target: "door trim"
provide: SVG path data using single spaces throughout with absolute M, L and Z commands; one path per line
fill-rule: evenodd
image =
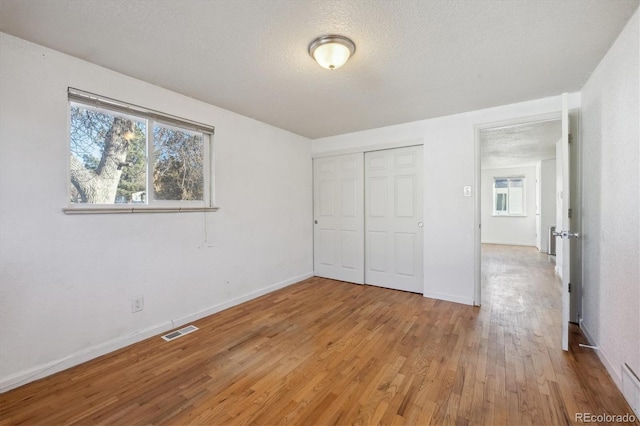
M 337 150 L 325 151 L 317 153 L 312 153 L 312 159 L 333 156 L 348 154 L 363 153 L 397 148 L 401 148 L 420 145 L 424 145 L 424 138 L 416 138 L 414 139 L 401 140 L 393 142 L 375 144 Z

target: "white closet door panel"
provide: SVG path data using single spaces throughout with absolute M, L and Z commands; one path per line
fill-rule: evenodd
M 387 213 L 387 196 L 386 192 L 387 186 L 387 177 L 373 177 L 367 180 L 367 192 L 368 196 L 367 211 L 367 215 L 372 218 L 385 218 Z
M 341 192 L 341 200 L 342 218 L 356 218 L 357 214 L 362 212 L 362 209 L 360 205 L 363 202 L 358 197 L 358 185 L 362 183 L 360 178 L 360 180 L 352 178 L 349 179 L 342 179 Z
M 354 271 L 363 270 L 363 259 L 361 256 L 360 246 L 362 245 L 362 234 L 358 232 L 347 230 L 341 230 L 342 234 L 340 240 L 342 245 L 341 250 L 342 255 L 341 260 L 341 268 Z
M 367 244 L 366 248 L 368 260 L 368 266 L 370 271 L 385 273 L 388 269 L 387 261 L 388 259 L 387 251 L 388 243 L 388 233 L 381 231 L 369 231 L 367 234 Z
M 416 271 L 415 267 L 417 259 L 415 257 L 417 253 L 416 241 L 417 239 L 415 234 L 411 233 L 395 233 L 395 237 L 394 246 L 395 250 L 396 272 L 399 275 L 410 277 L 416 277 Z
M 414 174 L 410 176 L 395 176 L 395 216 L 399 218 L 415 218 L 416 214 L 415 208 L 416 196 L 416 178 Z
M 314 273 L 318 276 L 362 284 L 364 280 L 364 226 L 363 197 L 363 153 L 314 159 Z
M 366 248 L 365 271 L 365 283 L 395 289 L 423 293 L 423 229 L 421 225 L 423 218 L 422 172 L 423 152 L 422 146 L 417 146 L 365 153 L 365 244 Z
M 332 217 L 334 214 L 334 198 L 335 179 L 327 179 L 319 183 L 318 205 L 320 206 L 318 213 L 319 216 L 324 217 Z
M 334 247 L 335 231 L 332 229 L 318 229 L 316 233 L 316 260 L 320 266 L 321 265 L 331 267 L 335 264 L 334 257 Z

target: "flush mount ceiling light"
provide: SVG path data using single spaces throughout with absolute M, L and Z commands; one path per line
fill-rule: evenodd
M 309 53 L 316 61 L 319 65 L 327 69 L 333 70 L 343 66 L 355 51 L 355 45 L 352 40 L 346 37 L 338 35 L 326 35 L 313 40 L 309 46 Z

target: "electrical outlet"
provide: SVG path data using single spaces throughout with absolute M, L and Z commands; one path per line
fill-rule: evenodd
M 140 297 L 133 298 L 131 301 L 131 309 L 132 313 L 138 312 L 143 310 L 144 306 L 144 300 L 142 296 L 138 296 Z

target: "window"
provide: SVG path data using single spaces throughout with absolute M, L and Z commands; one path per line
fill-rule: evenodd
M 204 125 L 69 88 L 70 110 L 70 175 L 69 208 L 65 212 L 76 210 L 133 210 L 134 206 L 140 210 L 182 211 L 199 210 L 211 208 L 211 181 L 210 177 L 211 138 L 213 127 Z
M 500 177 L 493 180 L 493 214 L 501 216 L 525 216 L 525 202 L 524 189 L 525 177 Z

